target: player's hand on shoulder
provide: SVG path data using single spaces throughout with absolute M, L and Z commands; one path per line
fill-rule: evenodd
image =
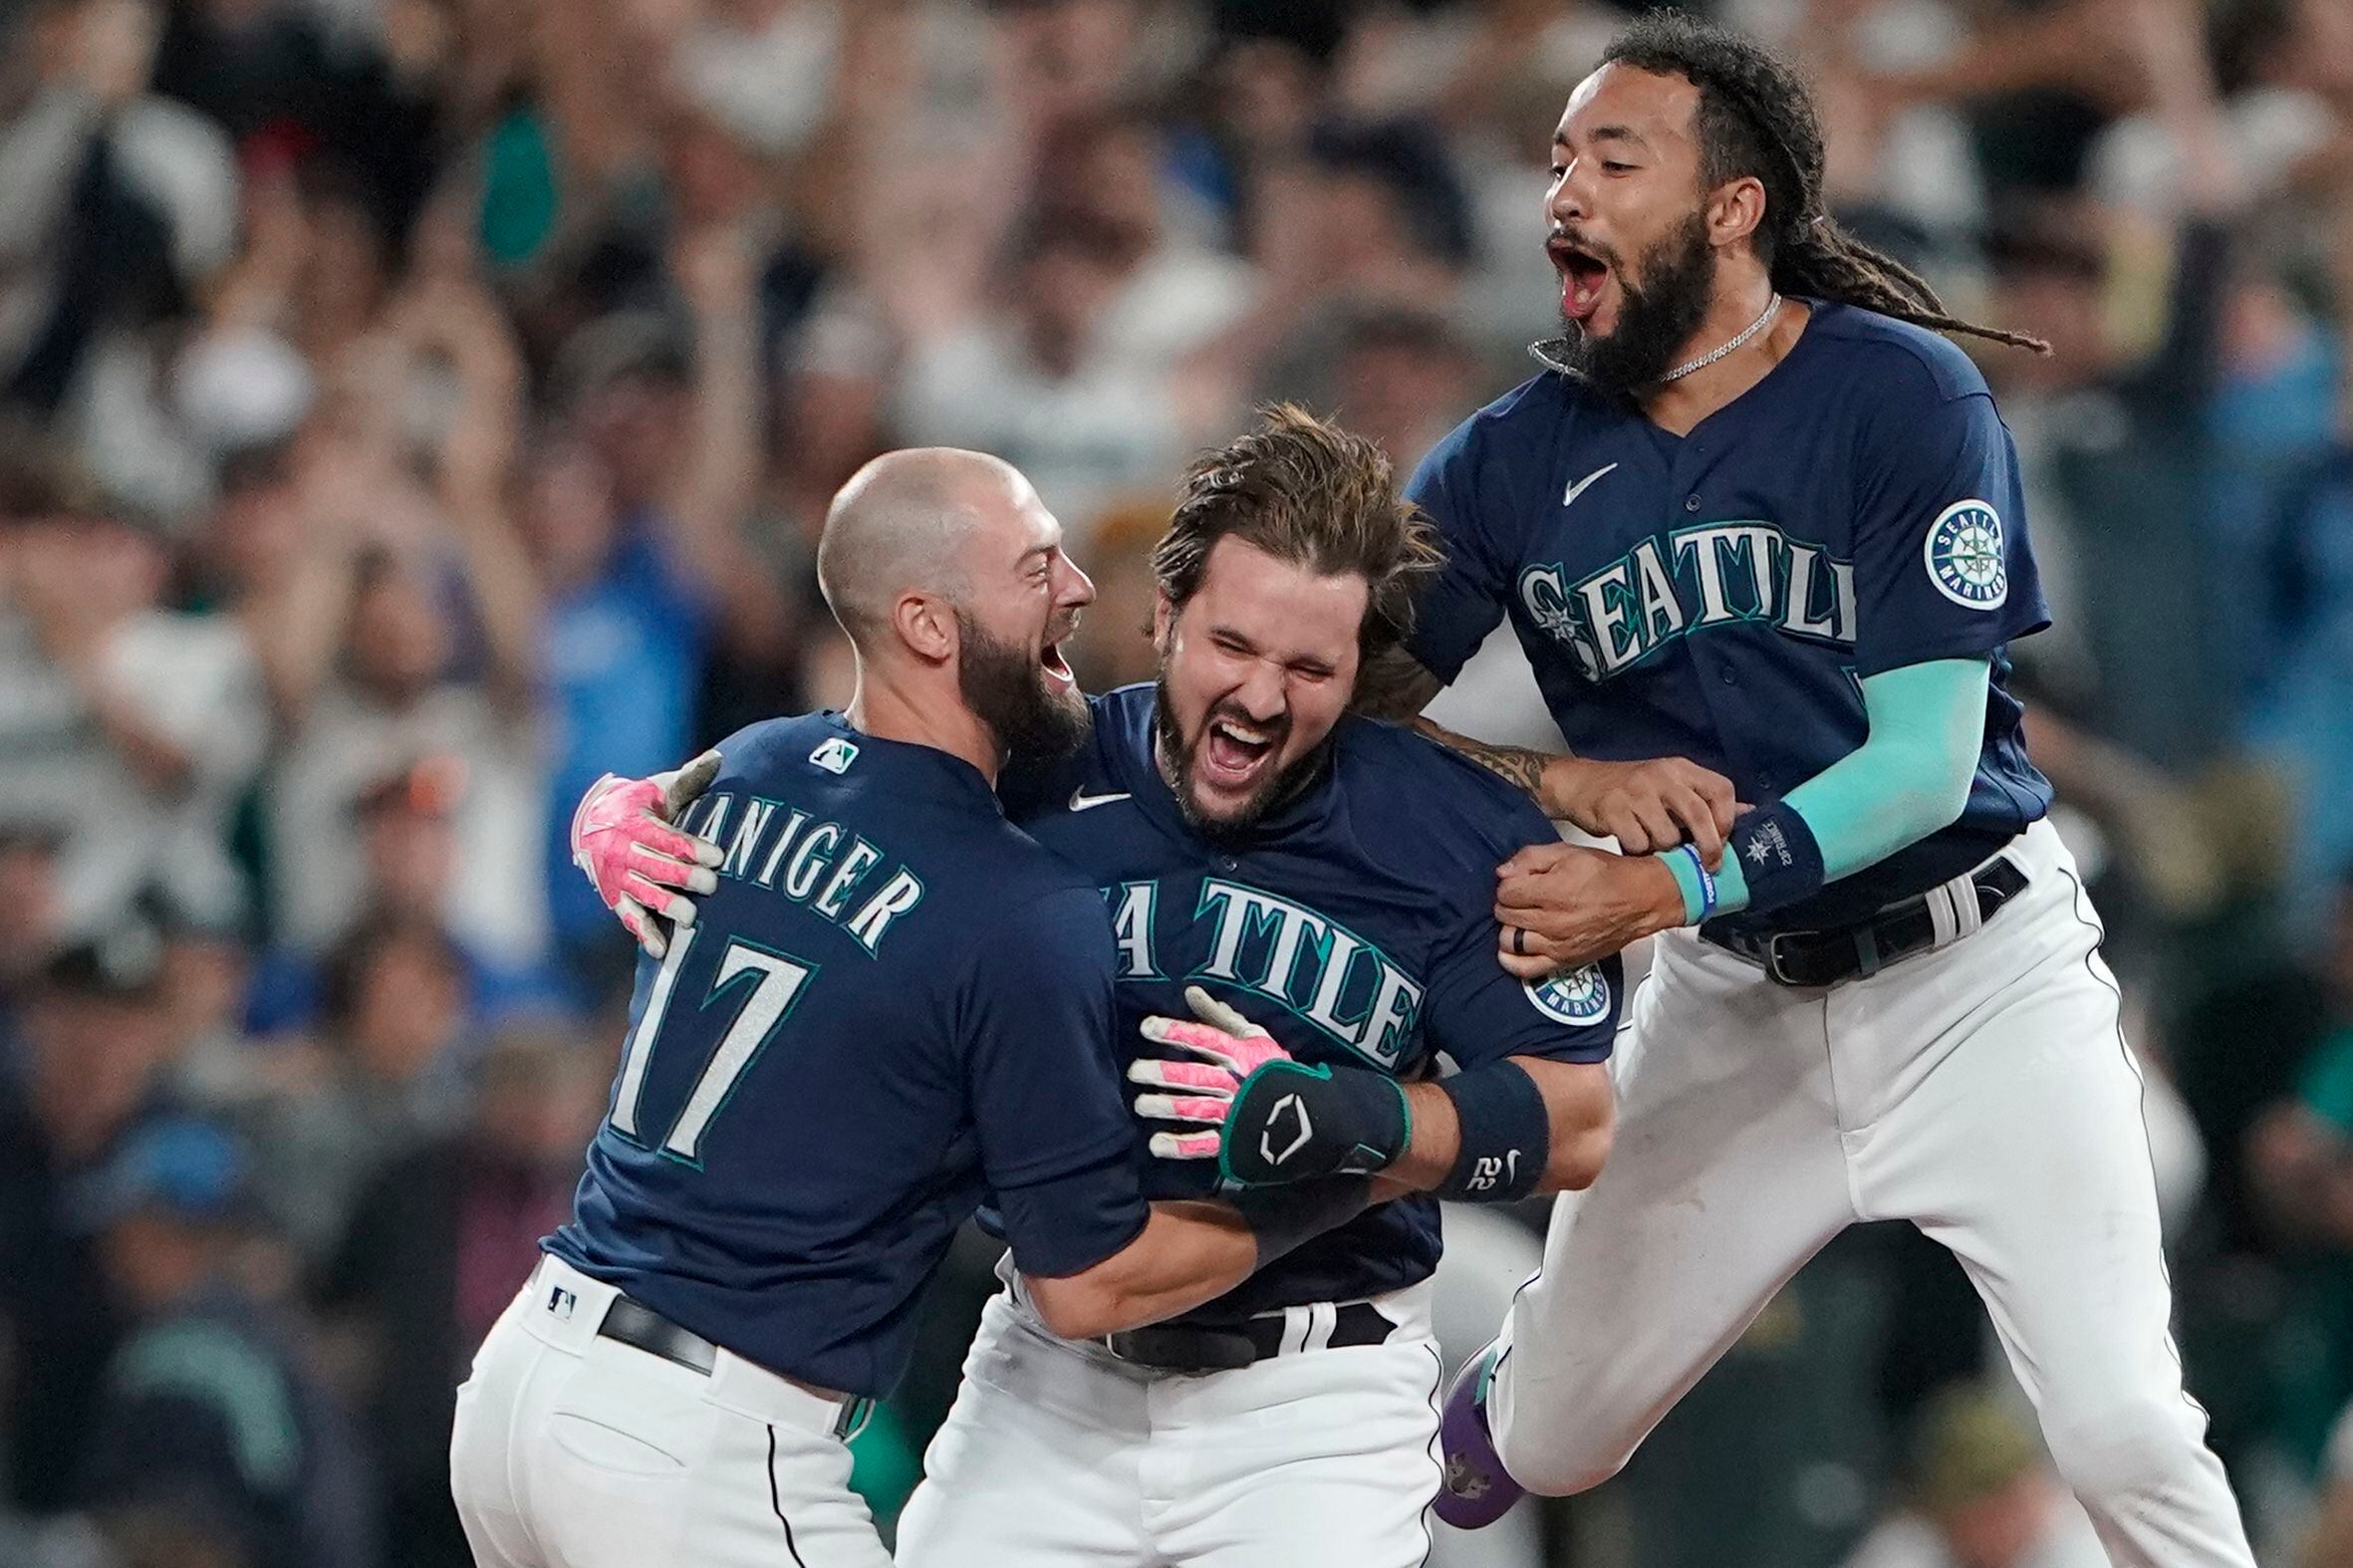
M 1590 963 L 1618 952 L 1637 939 L 1682 923 L 1686 915 L 1681 891 L 1672 872 L 1650 855 L 1619 855 L 1563 843 L 1527 847 L 1498 868 L 1494 915 L 1499 924 L 1498 961 L 1508 972 L 1524 980 L 1538 979 L 1561 969 Z
M 1547 767 L 1544 804 L 1549 814 L 1594 835 L 1616 839 L 1629 856 L 1659 852 L 1688 841 L 1698 848 L 1710 869 L 1717 865 L 1736 812 L 1735 790 L 1728 779 L 1686 758 L 1671 757 L 1621 763 L 1587 758 L 1561 759 Z
M 666 951 L 666 939 L 651 916 L 657 915 L 679 925 L 692 924 L 696 908 L 686 894 L 706 894 L 716 889 L 715 869 L 725 857 L 718 846 L 670 826 L 717 774 L 722 758 L 716 750 L 704 753 L 681 767 L 638 780 L 608 774 L 589 789 L 576 810 L 569 838 L 574 860 L 614 914 L 648 953 L 659 959 Z
M 1144 1059 L 1131 1064 L 1127 1077 L 1156 1091 L 1136 1097 L 1135 1113 L 1145 1121 L 1174 1123 L 1182 1131 L 1155 1133 L 1149 1141 L 1150 1152 L 1158 1158 L 1179 1160 L 1215 1159 L 1220 1134 L 1241 1084 L 1266 1062 L 1291 1060 L 1266 1030 L 1197 986 L 1186 986 L 1185 999 L 1194 1019 L 1148 1016 L 1139 1027 L 1146 1040 L 1191 1053 L 1198 1061 Z

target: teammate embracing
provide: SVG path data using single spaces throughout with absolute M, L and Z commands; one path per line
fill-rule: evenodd
M 1070 762 L 1005 783 L 1013 819 L 1096 886 L 1113 920 L 1119 1041 L 1140 1084 L 1149 1195 L 1205 1196 L 1231 1180 L 1291 1184 L 1311 1206 L 1334 1179 L 1377 1174 L 1394 1200 L 1306 1243 L 1218 1300 L 1166 1324 L 1093 1342 L 1053 1333 L 1020 1282 L 988 1305 L 955 1403 L 900 1525 L 901 1567 L 1129 1568 L 1410 1568 L 1426 1559 L 1437 1464 L 1438 1365 L 1428 1303 L 1439 1246 L 1437 1196 L 1482 1203 L 1586 1186 L 1601 1169 L 1612 1139 L 1607 1073 L 1622 985 L 1615 957 L 1526 983 L 1495 964 L 1494 861 L 1558 837 L 1526 798 L 1428 737 L 1346 712 L 1360 665 L 1403 636 L 1414 591 L 1437 565 L 1428 527 L 1397 501 L 1388 463 L 1370 443 L 1293 410 L 1277 410 L 1257 428 L 1194 465 L 1155 559 L 1160 681 L 1093 697 L 1094 737 Z M 681 823 L 726 839 L 704 806 Z
M 2045 820 L 2049 788 L 2024 754 L 2003 645 L 2046 625 L 2009 438 L 1977 370 L 1937 331 L 2031 343 L 1951 319 L 1920 279 L 1844 237 L 1821 211 L 1822 137 L 1802 80 L 1749 41 L 1664 10 L 1630 25 L 1572 97 L 1554 137 L 1549 249 L 1561 277 L 1565 336 L 1539 350 L 1552 368 L 1470 418 L 1427 460 L 1409 488 L 1442 531 L 1448 565 L 1422 606 L 1411 678 L 1387 681 L 1389 711 L 1415 712 L 1508 615 L 1575 760 L 1473 747 L 1559 817 L 1619 838 L 1627 857 L 1551 845 L 1512 858 L 1496 888 L 1506 966 L 1537 975 L 1663 932 L 1614 1069 L 1621 1136 L 1609 1178 L 1557 1204 L 1542 1271 L 1520 1295 L 1495 1349 L 1448 1398 L 1446 1518 L 1485 1523 L 1525 1489 L 1568 1494 L 1606 1479 L 1806 1259 L 1850 1222 L 1903 1217 L 1954 1250 L 1976 1284 L 2061 1467 L 2117 1564 L 2244 1568 L 2251 1560 L 2231 1493 L 2181 1382 L 2136 1071 L 2119 1035 L 2119 1002 L 2078 873 Z
M 1111 1043 L 1114 950 L 1104 911 L 1092 885 L 1004 820 L 994 781 L 1007 760 L 1079 745 L 1089 713 L 1059 653 L 1093 586 L 1060 549 L 1060 528 L 1019 473 L 994 458 L 950 451 L 893 453 L 862 470 L 835 500 L 819 550 L 820 581 L 859 657 L 859 689 L 849 711 L 778 718 L 745 728 L 682 778 L 602 782 L 575 821 L 576 848 L 604 895 L 626 914 L 660 961 L 642 963 L 609 1115 L 591 1146 L 574 1215 L 491 1332 L 459 1394 L 450 1470 L 463 1524 L 482 1568 L 654 1568 L 664 1564 L 888 1568 L 843 1441 L 866 1399 L 887 1393 L 905 1370 L 922 1288 L 985 1189 L 1009 1241 L 1030 1310 L 1065 1334 L 1099 1335 L 1198 1306 L 1265 1260 L 1364 1205 L 1361 1178 L 1321 1184 L 1309 1201 L 1146 1203 Z M 651 815 L 707 786 L 701 820 L 726 823 L 723 857 Z M 648 873 L 704 894 L 700 919 L 675 924 L 664 944 L 646 912 L 691 917 Z

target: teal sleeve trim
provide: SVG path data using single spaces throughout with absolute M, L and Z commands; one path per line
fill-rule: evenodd
M 1882 672 L 1860 682 L 1869 730 L 1864 744 L 1785 796 L 1813 833 L 1821 852 L 1825 883 L 1854 874 L 1956 822 L 1965 805 L 1982 745 L 1988 688 L 1985 657 L 1933 660 Z M 1718 915 L 1747 908 L 1748 891 L 1736 858 L 1728 854 L 1716 871 Z M 1685 898 L 1687 919 L 1698 916 L 1699 888 L 1684 856 L 1667 857 Z

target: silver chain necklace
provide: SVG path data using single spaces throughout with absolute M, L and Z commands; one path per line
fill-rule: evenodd
M 1674 382 L 1714 363 L 1733 352 L 1765 328 L 1775 318 L 1783 299 L 1776 291 L 1758 318 L 1738 334 L 1711 352 L 1665 373 L 1659 380 L 1659 385 Z

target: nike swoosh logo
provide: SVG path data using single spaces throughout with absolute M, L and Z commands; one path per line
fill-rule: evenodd
M 1131 793 L 1122 792 L 1088 796 L 1082 787 L 1075 788 L 1069 803 L 1069 810 L 1074 813 L 1088 810 L 1103 805 L 1132 798 Z
M 1613 462 L 1568 485 L 1561 504 L 1565 507 L 1573 503 L 1583 491 L 1599 479 L 1616 468 L 1620 464 Z

